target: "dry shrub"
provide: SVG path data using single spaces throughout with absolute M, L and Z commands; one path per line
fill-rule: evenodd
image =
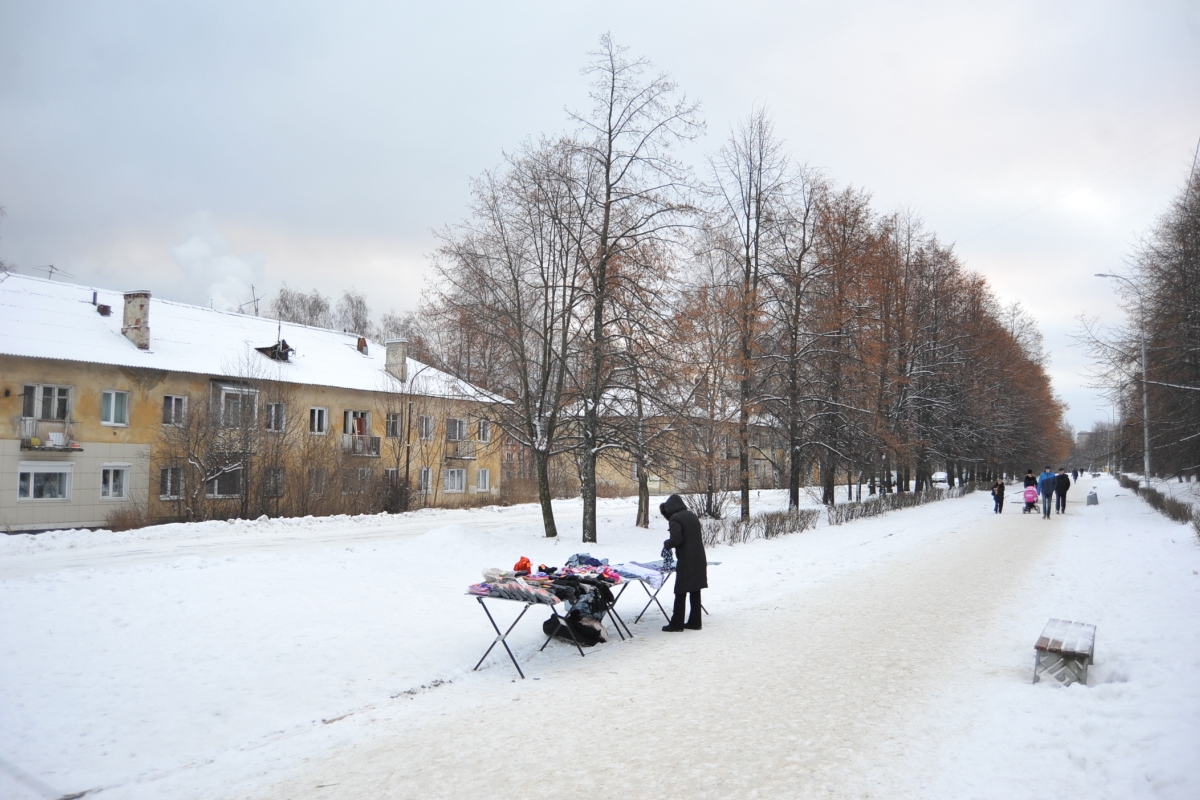
M 795 509 L 787 511 L 763 513 L 744 521 L 740 519 L 702 519 L 702 529 L 705 546 L 745 543 L 759 538 L 772 539 L 785 534 L 798 533 L 815 527 L 820 514 L 819 509 Z
M 137 529 L 149 526 L 154 523 L 149 517 L 145 503 L 135 500 L 130 500 L 107 514 L 105 520 L 105 528 L 113 532 L 119 532 Z

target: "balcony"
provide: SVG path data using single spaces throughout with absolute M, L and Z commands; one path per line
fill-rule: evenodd
M 458 441 L 448 441 L 446 444 L 445 458 L 452 460 L 476 460 L 476 442 L 472 440 L 460 440 Z
M 379 458 L 381 448 L 381 437 L 356 434 L 342 434 L 342 443 L 344 452 L 359 456 Z
M 61 420 L 39 420 L 31 418 L 21 418 L 19 424 L 20 451 L 52 452 L 82 452 L 83 448 L 79 443 L 72 440 L 69 422 Z

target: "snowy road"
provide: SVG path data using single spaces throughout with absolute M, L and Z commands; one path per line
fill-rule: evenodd
M 561 538 L 545 540 L 533 506 L 369 517 L 166 526 L 123 534 L 82 531 L 0 541 L 0 798 L 54 798 L 87 790 L 89 799 L 450 797 L 546 790 L 545 775 L 630 798 L 695 797 L 1130 798 L 1196 798 L 1200 788 L 1200 549 L 1190 527 L 1169 522 L 1111 480 L 1101 479 L 1101 505 L 1084 507 L 1082 486 L 1064 516 L 1021 515 L 1017 503 L 997 518 L 979 493 L 842 526 L 714 550 L 705 631 L 665 635 L 651 616 L 634 628 L 638 638 L 594 647 L 584 659 L 557 643 L 539 654 L 541 616 L 532 611 L 510 638 L 531 680 L 519 681 L 508 662 L 494 653 L 479 673 L 470 670 L 493 635 L 475 603 L 461 594 L 485 566 L 512 564 L 519 556 L 557 565 L 579 549 L 578 500 L 558 503 Z M 1031 686 L 1032 643 L 1051 616 L 1097 624 L 1097 659 L 1086 687 Z M 653 557 L 665 532 L 635 528 L 630 499 L 601 502 L 601 544 L 585 549 L 613 560 Z M 641 606 L 635 586 L 621 603 L 628 618 Z M 770 509 L 784 498 L 764 492 L 754 510 Z
M 888 795 L 880 763 L 897 764 L 905 748 L 906 721 L 947 675 L 979 669 L 979 635 L 1053 541 L 1048 526 L 1014 524 L 1013 517 L 979 517 L 973 508 L 971 520 L 915 547 L 817 587 L 772 598 L 769 602 L 709 618 L 704 632 L 649 636 L 611 655 L 566 664 L 542 681 L 517 684 L 482 701 L 320 760 L 296 780 L 265 793 L 262 797 L 464 797 L 485 795 L 499 785 L 520 784 L 560 763 L 580 785 L 604 784 L 618 774 L 641 797 L 756 797 Z M 572 709 L 580 728 L 548 719 L 545 727 L 538 722 L 542 709 Z

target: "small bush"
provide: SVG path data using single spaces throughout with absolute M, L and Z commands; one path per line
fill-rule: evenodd
M 739 519 L 702 519 L 702 528 L 705 546 L 745 543 L 759 538 L 772 539 L 786 534 L 799 533 L 815 527 L 820 514 L 819 509 L 794 509 L 789 511 L 764 513 L 743 521 Z
M 719 491 L 712 493 L 710 505 L 708 493 L 702 492 L 683 495 L 686 507 L 698 517 L 719 520 L 723 518 L 726 507 L 734 496 L 732 492 Z
M 148 514 L 145 504 L 137 501 L 130 501 L 111 511 L 105 518 L 105 527 L 112 532 L 119 532 L 137 529 L 149 526 L 152 522 Z

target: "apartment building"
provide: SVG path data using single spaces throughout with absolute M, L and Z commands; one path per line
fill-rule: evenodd
M 394 510 L 415 505 L 447 506 L 483 503 L 500 493 L 500 451 L 490 421 L 502 399 L 409 357 L 404 340 L 374 343 L 356 335 L 155 299 L 145 291 L 118 292 L 0 272 L 0 531 L 105 526 L 115 510 L 134 507 L 149 520 L 202 519 L 254 515 Z

